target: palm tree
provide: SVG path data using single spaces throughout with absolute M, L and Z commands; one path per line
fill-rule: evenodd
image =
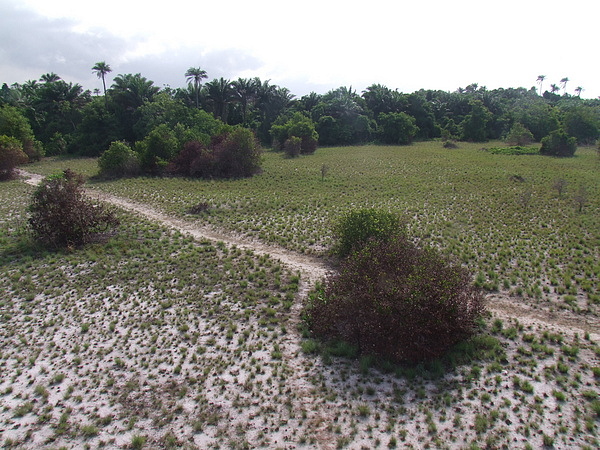
M 227 124 L 227 118 L 229 106 L 234 97 L 234 92 L 231 81 L 221 77 L 219 80 L 215 79 L 205 84 L 205 88 L 207 92 L 207 97 L 209 102 L 212 106 L 214 115 Z
M 555 94 L 555 93 L 559 91 L 559 87 L 555 84 L 551 84 L 551 93 Z
M 193 80 L 196 100 L 196 107 L 199 108 L 199 92 L 200 88 L 201 80 L 208 78 L 206 71 L 198 67 L 198 68 L 191 67 L 185 72 L 186 79 L 190 84 Z
M 581 93 L 584 89 L 582 87 L 578 86 L 575 90 L 576 93 L 579 98 L 581 94 Z
M 544 75 L 538 75 L 537 80 L 540 86 L 539 94 L 541 97 L 542 93 L 542 87 L 543 81 L 544 81 L 546 76 Z
M 115 101 L 125 110 L 135 110 L 146 101 L 151 101 L 155 95 L 159 92 L 160 88 L 156 87 L 153 82 L 138 74 L 129 74 L 119 75 L 115 77 L 111 92 Z
M 105 76 L 106 74 L 111 72 L 112 70 L 106 62 L 102 61 L 97 63 L 92 67 L 92 71 L 95 72 L 98 77 L 102 79 L 105 99 L 106 99 L 106 91 Z
M 248 106 L 253 105 L 256 100 L 258 87 L 256 79 L 249 79 L 237 78 L 239 79 L 231 83 L 234 89 L 234 93 L 241 106 L 242 122 L 246 124 Z
M 566 92 L 566 86 L 568 81 L 570 81 L 568 77 L 565 77 L 561 79 L 560 82 L 562 84 L 563 94 L 567 93 Z
M 56 74 L 52 72 L 45 74 L 40 77 L 40 81 L 42 81 L 46 83 L 50 83 L 59 81 L 62 78 Z

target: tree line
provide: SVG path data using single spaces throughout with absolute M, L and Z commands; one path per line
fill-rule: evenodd
M 8 85 L 4 83 L 0 90 L 0 134 L 20 138 L 31 156 L 69 154 L 100 156 L 116 140 L 133 145 L 148 139 L 152 132 L 172 137 L 174 148 L 167 151 L 178 155 L 186 142 L 195 141 L 209 148 L 211 138 L 229 127 L 242 127 L 253 132 L 262 145 L 289 150 L 290 154 L 315 151 L 316 145 L 334 146 L 376 142 L 387 144 L 409 144 L 414 140 L 442 139 L 446 141 L 461 140 L 480 142 L 507 137 L 515 126 L 524 128 L 536 142 L 555 132 L 560 131 L 581 145 L 595 142 L 600 136 L 600 99 L 585 99 L 565 92 L 568 78 L 564 78 L 562 96 L 554 89 L 542 91 L 543 76 L 538 77 L 539 88 L 502 88 L 490 90 L 475 83 L 452 92 L 422 89 L 412 93 L 404 93 L 381 84 L 373 84 L 360 93 L 350 87 L 340 87 L 323 94 L 312 93 L 296 98 L 288 89 L 259 78 L 215 79 L 208 81 L 206 70 L 190 67 L 181 77 L 187 81 L 187 87 L 160 88 L 139 73 L 116 75 L 110 87 L 106 86 L 106 77 L 111 71 L 110 65 L 102 60 L 91 68 L 103 82 L 103 91 L 96 89 L 94 94 L 77 83 L 67 82 L 54 73 L 43 74 L 39 79 Z M 18 132 L 9 130 L 19 121 L 26 122 L 29 128 Z M 293 135 L 294 129 L 303 129 L 304 136 Z

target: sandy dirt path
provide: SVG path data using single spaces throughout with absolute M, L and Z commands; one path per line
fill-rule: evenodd
M 300 298 L 305 297 L 316 281 L 323 279 L 332 270 L 323 259 L 300 254 L 283 248 L 269 245 L 260 242 L 245 240 L 228 233 L 224 230 L 217 230 L 169 216 L 147 205 L 137 203 L 98 190 L 86 189 L 88 195 L 99 200 L 138 214 L 150 220 L 189 235 L 198 240 L 206 239 L 214 241 L 221 241 L 228 245 L 250 250 L 260 255 L 268 255 L 279 260 L 293 270 L 300 272 L 303 281 L 300 287 Z M 534 308 L 524 303 L 521 299 L 501 294 L 496 293 L 487 295 L 487 307 L 495 316 L 507 319 L 516 318 L 525 325 L 549 327 L 557 331 L 565 332 L 569 334 L 577 333 L 582 334 L 589 333 L 591 338 L 595 340 L 600 339 L 600 321 L 595 317 L 587 317 L 573 314 L 567 311 L 549 311 L 543 308 Z M 40 175 L 19 171 L 29 185 L 38 185 L 44 177 Z

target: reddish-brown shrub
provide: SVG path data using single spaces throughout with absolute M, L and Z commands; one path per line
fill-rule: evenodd
M 473 286 L 468 272 L 459 266 L 451 263 L 434 250 L 417 248 L 405 235 L 398 235 L 388 240 L 371 240 L 361 249 L 351 254 L 343 261 L 339 272 L 328 279 L 322 289 L 311 298 L 306 310 L 307 321 L 314 334 L 326 340 L 341 340 L 358 347 L 360 353 L 377 355 L 399 362 L 417 362 L 439 357 L 453 345 L 473 334 L 476 329 L 476 321 L 484 310 L 482 291 Z
M 173 174 L 194 177 L 210 177 L 213 173 L 215 161 L 214 153 L 202 143 L 198 141 L 188 141 L 184 146 L 182 150 L 171 162 L 167 168 L 167 171 Z
M 293 158 L 299 156 L 301 152 L 301 148 L 302 140 L 300 137 L 292 136 L 286 140 L 283 147 L 285 154 L 289 157 Z
M 78 246 L 90 242 L 95 234 L 107 231 L 119 225 L 119 221 L 112 211 L 106 210 L 102 205 L 94 204 L 84 196 L 82 186 L 84 182 L 83 176 L 68 169 L 62 173 L 45 178 L 33 194 L 33 201 L 29 208 L 30 214 L 29 222 L 35 239 L 46 245 L 56 248 Z
M 253 132 L 247 129 L 240 127 L 235 127 L 229 132 L 222 136 L 220 140 L 213 140 L 212 144 L 214 151 L 215 163 L 213 175 L 220 178 L 235 178 L 248 177 L 260 172 L 261 154 L 261 148 Z
M 10 179 L 14 177 L 17 166 L 26 163 L 28 159 L 27 155 L 23 152 L 21 143 L 15 138 L 2 135 L 0 137 L 0 180 Z

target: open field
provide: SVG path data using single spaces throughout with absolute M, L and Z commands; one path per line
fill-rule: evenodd
M 426 142 L 407 147 L 379 147 L 373 146 L 319 149 L 315 155 L 289 160 L 276 153 L 266 152 L 263 174 L 249 179 L 225 181 L 143 178 L 91 183 L 91 187 L 155 207 L 171 215 L 194 220 L 185 210 L 201 202 L 208 202 L 210 210 L 196 219 L 196 224 L 223 229 L 242 237 L 309 254 L 321 254 L 332 244 L 331 223 L 350 208 L 373 206 L 401 212 L 407 217 L 412 233 L 426 244 L 436 245 L 468 267 L 482 286 L 510 295 L 530 297 L 531 303 L 549 310 L 566 309 L 598 317 L 600 304 L 600 161 L 593 148 L 579 148 L 576 157 L 563 159 L 531 155 L 513 156 L 497 155 L 479 150 L 483 144 L 461 143 L 458 149 L 444 149 L 439 142 Z M 28 170 L 46 174 L 68 164 L 90 176 L 97 172 L 96 162 L 92 159 L 31 166 Z M 575 198 L 581 186 L 585 189 L 586 202 L 581 213 Z M 567 186 L 560 195 L 555 186 L 556 180 L 564 180 Z M 328 168 L 325 178 L 320 175 L 323 165 Z M 502 144 L 493 142 L 484 145 L 491 148 Z
M 0 431 L 4 447 L 131 448 L 314 448 L 542 448 L 597 448 L 600 411 L 600 351 L 598 331 L 600 260 L 600 199 L 597 158 L 591 149 L 580 149 L 576 158 L 562 160 L 532 156 L 510 157 L 485 153 L 466 143 L 458 150 L 442 150 L 438 142 L 403 148 L 375 147 L 321 149 L 313 156 L 289 161 L 274 153 L 265 154 L 264 174 L 249 180 L 205 181 L 148 178 L 90 183 L 91 188 L 118 196 L 180 220 L 190 228 L 222 230 L 243 242 L 260 242 L 310 254 L 321 255 L 331 242 L 330 223 L 342 212 L 354 206 L 378 206 L 407 212 L 413 234 L 463 261 L 477 276 L 475 281 L 489 287 L 491 314 L 481 335 L 460 356 L 464 364 L 446 369 L 440 362 L 414 368 L 380 366 L 368 358 L 356 360 L 316 353 L 315 342 L 303 337 L 298 329 L 300 305 L 312 279 L 277 260 L 234 245 L 192 238 L 126 211 L 119 212 L 124 226 L 109 242 L 68 253 L 49 253 L 31 246 L 23 232 L 25 209 L 33 188 L 18 180 L 2 184 L 0 191 L 0 261 L 2 381 L 0 388 Z M 65 166 L 93 175 L 94 160 L 57 160 L 26 167 L 28 171 L 46 174 Z M 211 204 L 210 212 L 190 217 L 184 210 L 204 200 Z M 581 213 L 572 199 L 581 183 L 586 187 L 587 202 Z M 559 196 L 552 184 L 560 177 L 568 181 L 567 190 Z M 323 164 L 330 170 L 321 180 Z

